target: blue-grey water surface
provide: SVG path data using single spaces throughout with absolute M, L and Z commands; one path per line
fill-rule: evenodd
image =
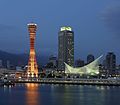
M 50 85 L 32 84 L 18 84 L 13 87 L 0 87 L 0 105 L 120 105 L 120 87 L 116 87 L 112 86 L 111 87 L 107 86 L 92 86 L 74 85 Z

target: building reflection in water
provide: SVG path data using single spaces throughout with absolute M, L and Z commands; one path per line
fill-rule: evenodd
M 40 102 L 39 97 L 38 87 L 40 87 L 38 85 L 40 84 L 28 83 L 26 85 L 26 94 L 25 92 L 26 96 L 26 105 L 39 105 L 39 100 Z

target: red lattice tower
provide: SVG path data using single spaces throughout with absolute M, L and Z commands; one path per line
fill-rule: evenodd
M 29 25 L 28 23 L 28 28 L 30 39 L 30 52 L 28 64 L 27 73 L 27 77 L 38 77 L 38 66 L 36 61 L 35 48 L 34 43 L 35 45 L 35 38 L 36 34 L 37 24 L 31 23 Z

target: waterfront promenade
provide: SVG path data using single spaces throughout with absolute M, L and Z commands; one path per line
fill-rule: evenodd
M 36 78 L 32 79 L 33 78 L 27 79 L 22 79 L 24 78 L 20 79 L 16 79 L 15 82 L 16 83 L 33 83 L 48 84 L 65 84 L 80 85 L 99 85 L 114 86 L 120 86 L 120 79 L 56 79 L 50 78 L 40 79 Z

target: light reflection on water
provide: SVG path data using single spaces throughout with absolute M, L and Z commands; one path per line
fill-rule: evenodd
M 39 96 L 38 88 L 38 84 L 31 83 L 27 83 L 26 85 L 25 83 L 26 89 L 26 93 L 25 91 L 26 97 L 26 105 L 39 105 L 39 103 L 38 99 L 40 95 Z
M 26 84 L 18 84 L 14 87 L 1 87 L 0 90 L 0 105 L 111 105 L 115 104 L 116 105 L 120 105 L 119 96 L 120 98 L 120 87 L 99 86 L 95 86 L 89 85 L 91 86 L 83 85 L 52 85 L 38 84 L 34 84 L 28 83 Z

